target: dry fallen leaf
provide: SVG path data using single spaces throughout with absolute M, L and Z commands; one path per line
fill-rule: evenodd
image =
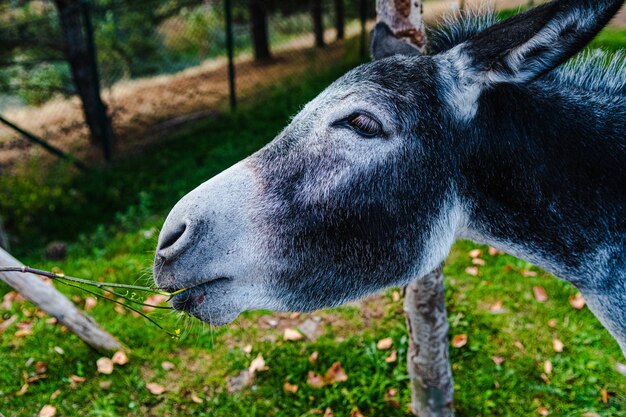
M 482 250 L 478 249 L 474 249 L 470 251 L 469 250 L 468 254 L 470 258 L 478 258 L 482 256 Z
M 324 378 L 326 383 L 330 384 L 338 382 L 345 382 L 348 378 L 348 377 L 341 365 L 339 361 L 335 361 L 328 370 Z
M 232 393 L 241 391 L 241 390 L 250 385 L 251 385 L 254 379 L 254 375 L 251 375 L 248 370 L 243 370 L 238 374 L 234 376 L 227 378 L 227 385 L 228 391 Z
M 112 360 L 106 357 L 102 357 L 98 359 L 96 363 L 98 372 L 104 374 L 111 374 L 113 371 L 114 364 L 113 364 Z
M 165 371 L 170 371 L 174 369 L 175 369 L 175 365 L 172 363 L 167 361 L 163 361 L 161 365 L 162 369 L 167 370 Z
M 397 302 L 399 301 L 401 297 L 399 291 L 393 291 L 392 296 L 392 300 L 393 302 Z
M 473 265 L 482 266 L 486 265 L 486 261 L 480 258 L 474 258 L 473 257 L 472 262 Z
M 386 338 L 379 340 L 377 343 L 377 349 L 380 350 L 387 350 L 391 348 L 393 343 L 393 342 L 392 338 Z
M 387 358 L 385 358 L 385 362 L 388 363 L 393 363 L 397 361 L 397 351 L 393 349 Z
M 99 383 L 99 387 L 104 390 L 106 390 L 110 389 L 111 385 L 112 385 L 112 381 L 110 380 L 105 380 L 107 381 L 102 381 Z
M 283 386 L 284 391 L 287 392 L 292 393 L 296 393 L 298 390 L 299 389 L 297 385 L 293 385 L 287 382 L 285 382 Z
M 333 415 L 331 408 L 329 406 L 325 411 L 323 417 L 334 417 L 334 413 Z
M 470 266 L 465 269 L 465 272 L 470 275 L 474 276 L 478 276 L 479 274 L 479 270 L 478 268 L 474 266 Z
M 350 413 L 349 417 L 364 417 L 364 416 L 357 407 L 350 412 Z
M 522 352 L 525 352 L 525 348 L 523 344 L 519 341 L 515 341 L 514 344 L 515 347 Z
M 286 341 L 298 341 L 303 339 L 304 337 L 300 332 L 294 329 L 288 328 L 287 327 L 284 331 L 283 339 Z
M 262 354 L 259 353 L 257 357 L 253 360 L 252 361 L 249 367 L 248 371 L 251 375 L 252 377 L 258 371 L 265 371 L 269 369 L 266 365 L 264 360 Z
M 535 286 L 534 288 L 533 286 L 533 291 L 534 297 L 537 301 L 542 303 L 547 301 L 548 300 L 548 296 L 544 288 L 540 286 Z
M 125 352 L 120 350 L 115 352 L 111 359 L 113 363 L 119 365 L 123 365 L 128 364 L 129 360 Z
M 522 276 L 527 277 L 535 277 L 539 274 L 535 271 L 527 270 L 523 270 L 521 273 Z
M 61 394 L 61 390 L 59 389 L 58 389 L 52 393 L 50 397 L 50 400 L 54 400 Z
M 190 397 L 194 403 L 201 404 L 203 403 L 203 400 L 196 395 L 195 392 L 192 391 L 190 395 Z
M 569 301 L 571 306 L 576 309 L 580 310 L 584 308 L 586 303 L 581 293 L 579 292 L 574 296 L 569 299 Z
M 97 304 L 97 302 L 96 298 L 92 297 L 88 297 L 85 299 L 84 310 L 89 311 L 93 309 Z
M 42 361 L 39 361 L 35 363 L 35 372 L 38 374 L 43 374 L 47 371 L 47 367 L 46 363 Z
M 503 303 L 501 300 L 497 300 L 491 305 L 489 309 L 491 313 L 495 314 L 499 314 L 505 312 L 505 310 L 503 307 Z
M 243 350 L 246 354 L 250 354 L 252 350 L 252 346 L 253 345 L 249 344 L 245 346 L 244 346 Z
M 29 385 L 30 384 L 26 383 L 24 384 L 23 384 L 19 391 L 14 395 L 19 396 L 20 396 L 24 395 L 27 391 L 29 387 Z
M 548 375 L 550 375 L 551 374 L 553 370 L 553 366 L 551 361 L 550 360 L 546 360 L 544 363 L 544 372 Z
M 309 361 L 311 364 L 315 364 L 317 361 L 319 355 L 318 351 L 314 351 L 309 357 Z
M 488 254 L 491 256 L 494 256 L 505 253 L 493 247 L 489 247 L 488 250 Z
M 542 415 L 540 416 L 545 417 L 549 415 L 549 412 L 547 408 L 545 407 L 540 407 L 538 410 L 539 415 Z
M 601 398 L 603 403 L 606 404 L 608 403 L 609 395 L 607 390 L 606 389 L 602 389 L 601 392 Z
M 157 306 L 167 301 L 168 297 L 168 296 L 163 295 L 159 294 L 155 294 L 148 296 L 143 304 L 147 304 L 152 305 L 150 306 L 143 306 L 142 309 L 147 312 L 151 311 L 155 309 L 155 307 L 151 307 L 153 306 Z
M 597 413 L 593 412 L 587 412 L 583 414 L 582 417 L 601 417 L 601 415 Z
M 492 356 L 491 358 L 494 363 L 498 366 L 502 364 L 505 360 L 505 357 L 501 356 Z
M 86 379 L 86 378 L 75 375 L 71 375 L 69 378 L 71 382 L 75 383 L 75 384 L 84 382 Z
M 553 342 L 553 347 L 554 351 L 558 353 L 563 352 L 564 348 L 564 346 L 563 342 L 558 339 L 554 339 Z
M 313 387 L 314 388 L 320 388 L 324 386 L 325 385 L 324 378 L 318 374 L 313 372 L 314 371 L 309 371 L 307 375 L 307 384 Z
M 452 346 L 456 348 L 460 348 L 466 345 L 468 340 L 468 338 L 466 334 L 458 334 L 460 335 L 455 335 L 452 340 Z
M 157 383 L 148 383 L 147 385 L 146 383 L 146 388 L 153 394 L 155 395 L 159 395 L 165 392 L 165 388 Z
M 556 327 L 557 323 L 557 320 L 555 319 L 552 319 L 548 320 L 548 326 L 552 328 Z
M 56 414 L 56 408 L 50 405 L 45 405 L 39 412 L 37 416 L 38 417 L 54 417 Z

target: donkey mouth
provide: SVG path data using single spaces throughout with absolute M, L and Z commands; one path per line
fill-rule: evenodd
M 225 277 L 219 277 L 198 283 L 192 286 L 188 287 L 172 298 L 172 305 L 174 309 L 187 312 L 191 312 L 202 304 L 206 299 L 208 293 L 218 293 L 220 290 L 225 291 L 228 284 L 231 280 L 231 278 Z M 179 291 L 182 289 L 177 289 L 173 291 L 167 290 L 169 292 Z

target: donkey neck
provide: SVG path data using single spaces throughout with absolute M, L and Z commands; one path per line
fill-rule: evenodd
M 596 285 L 612 276 L 626 276 L 626 129 L 624 101 L 599 99 L 578 91 L 561 91 L 548 82 L 537 82 L 526 88 L 500 87 L 484 94 L 480 100 L 479 111 L 473 124 L 463 135 L 468 139 L 461 162 L 461 194 L 467 210 L 467 227 L 462 236 L 498 247 L 538 265 L 560 277 L 580 285 Z

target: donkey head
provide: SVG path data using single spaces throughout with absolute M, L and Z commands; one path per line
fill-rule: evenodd
M 215 325 L 229 323 L 243 310 L 260 309 L 304 311 L 337 305 L 394 285 L 403 285 L 431 270 L 444 259 L 460 229 L 470 227 L 458 190 L 463 180 L 460 160 L 466 156 L 474 116 L 481 111 L 480 93 L 506 85 L 522 86 L 555 68 L 582 48 L 608 21 L 623 1 L 554 1 L 490 27 L 433 56 L 421 55 L 407 44 L 395 39 L 385 25 L 379 24 L 373 32 L 373 56 L 379 59 L 350 71 L 309 103 L 273 141 L 256 153 L 193 190 L 174 207 L 161 230 L 155 262 L 155 279 L 158 286 L 170 290 L 190 288 L 174 298 L 173 305 Z

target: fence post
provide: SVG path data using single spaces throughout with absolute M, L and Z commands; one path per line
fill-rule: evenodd
M 86 166 L 79 160 L 73 156 L 64 152 L 40 138 L 30 132 L 23 129 L 9 121 L 0 115 L 0 123 L 1 123 L 14 130 L 25 137 L 28 140 L 40 146 L 41 146 L 49 152 L 63 159 L 67 160 L 71 162 L 78 168 L 83 171 L 87 170 Z
M 236 97 L 235 72 L 234 59 L 234 45 L 233 34 L 232 11 L 232 7 L 231 0 L 224 0 L 225 16 L 226 43 L 228 59 L 228 68 L 229 86 L 230 104 L 231 110 L 235 110 L 237 102 Z
M 367 19 L 367 0 L 360 0 L 360 21 L 361 25 L 360 44 L 360 56 L 362 60 L 366 60 L 368 56 L 367 37 L 366 27 Z
M 104 158 L 107 163 L 111 161 L 112 136 L 110 131 L 106 112 L 106 108 L 101 98 L 100 93 L 101 88 L 97 60 L 96 51 L 93 33 L 93 26 L 91 18 L 91 10 L 89 0 L 83 0 L 81 4 L 85 34 L 86 45 L 93 76 L 93 87 L 95 91 L 94 97 L 96 101 L 98 116 L 98 122 L 103 135 L 102 140 L 103 154 Z

